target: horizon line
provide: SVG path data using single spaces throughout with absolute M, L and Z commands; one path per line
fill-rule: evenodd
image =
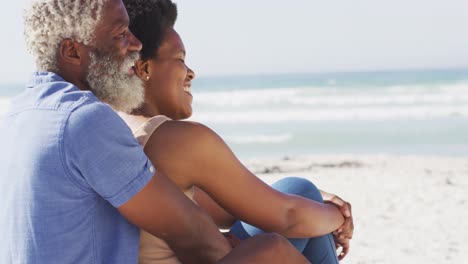
M 218 74 L 209 74 L 205 75 L 201 74 L 196 78 L 199 79 L 223 78 L 246 77 L 270 77 L 274 75 L 282 76 L 293 75 L 317 75 L 340 74 L 351 74 L 374 73 L 386 73 L 409 72 L 417 72 L 458 71 L 462 71 L 466 70 L 468 75 L 468 65 L 464 66 L 448 67 L 431 67 L 400 68 L 378 69 L 365 69 L 351 70 L 351 69 L 315 71 L 308 71 L 286 72 L 288 71 L 280 72 L 271 72 L 249 73 Z M 16 85 L 23 84 L 29 80 L 27 79 L 21 81 L 10 81 L 4 82 L 0 81 L 0 85 Z

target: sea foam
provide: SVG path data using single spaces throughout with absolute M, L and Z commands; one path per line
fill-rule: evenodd
M 320 87 L 300 87 L 265 89 L 239 90 L 227 91 L 203 92 L 194 92 L 194 104 L 202 109 L 211 108 L 263 107 L 264 106 L 293 106 L 324 107 L 347 106 L 351 107 L 356 106 L 400 105 L 433 104 L 468 104 L 468 83 L 459 84 L 435 86 L 424 86 L 420 85 L 404 86 L 380 87 L 360 89 L 352 88 Z
M 367 121 L 399 120 L 426 119 L 449 117 L 461 117 L 468 118 L 468 106 L 441 106 L 437 107 L 431 106 L 414 106 L 401 108 L 396 106 L 394 107 L 374 107 L 331 109 L 276 109 L 249 111 L 249 110 L 233 112 L 218 111 L 216 112 L 196 112 L 190 120 L 201 122 L 231 124 L 252 123 L 256 124 L 263 123 L 306 122 L 311 121 L 350 121 L 354 120 Z
M 368 88 L 308 87 L 302 87 L 224 91 L 194 93 L 194 113 L 192 120 L 204 122 L 228 124 L 247 123 L 267 123 L 358 120 L 372 121 L 391 120 L 399 119 L 403 120 L 463 117 L 468 117 L 468 83 L 455 83 L 457 84 L 396 86 Z

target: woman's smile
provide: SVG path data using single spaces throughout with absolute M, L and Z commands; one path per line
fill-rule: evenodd
M 186 85 L 185 84 L 183 88 L 185 92 L 190 93 L 188 94 L 192 95 L 191 92 L 191 84 L 190 83 Z

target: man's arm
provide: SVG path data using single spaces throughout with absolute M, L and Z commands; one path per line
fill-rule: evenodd
M 219 262 L 216 264 L 248 264 L 246 263 L 256 264 L 260 263 L 277 264 L 291 263 L 298 264 L 305 264 L 309 263 L 305 257 L 286 239 L 280 235 L 272 233 L 263 233 L 265 234 L 260 234 L 243 241 L 241 244 L 233 249 L 230 254 L 225 257 Z
M 213 263 L 223 257 L 230 250 L 228 241 L 222 236 L 209 216 L 204 213 L 177 188 L 175 184 L 163 174 L 151 172 L 152 163 L 148 161 L 148 157 L 154 159 L 154 155 L 145 155 L 123 120 L 106 104 L 90 102 L 76 109 L 70 116 L 66 125 L 63 129 L 63 140 L 62 145 L 64 156 L 64 160 L 69 176 L 77 184 L 82 184 L 84 189 L 90 188 L 119 210 L 124 217 L 137 226 L 166 241 L 184 263 Z
M 190 200 L 177 188 L 177 186 L 164 175 L 157 172 L 150 182 L 137 194 L 126 203 L 117 209 L 127 220 L 148 232 L 166 241 L 183 263 L 215 263 L 226 255 L 231 249 L 229 243 L 219 231 L 212 219 Z
M 201 208 L 211 216 L 219 228 L 224 229 L 230 229 L 237 219 L 230 214 L 215 201 L 205 192 L 197 187 L 195 187 L 194 199 L 197 203 L 200 208 Z

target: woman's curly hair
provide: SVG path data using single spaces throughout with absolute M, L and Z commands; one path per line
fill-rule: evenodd
M 143 47 L 140 53 L 141 55 L 141 59 L 146 60 L 156 57 L 157 51 L 164 37 L 165 30 L 169 27 L 173 27 L 177 18 L 177 5 L 170 0 L 123 0 L 130 18 L 130 31 L 142 42 Z
M 110 0 L 34 0 L 24 14 L 24 32 L 27 49 L 31 52 L 35 59 L 38 71 L 47 71 L 58 72 L 57 63 L 57 52 L 62 41 L 69 38 L 84 44 L 90 44 L 93 39 L 93 34 L 102 14 L 103 5 Z

